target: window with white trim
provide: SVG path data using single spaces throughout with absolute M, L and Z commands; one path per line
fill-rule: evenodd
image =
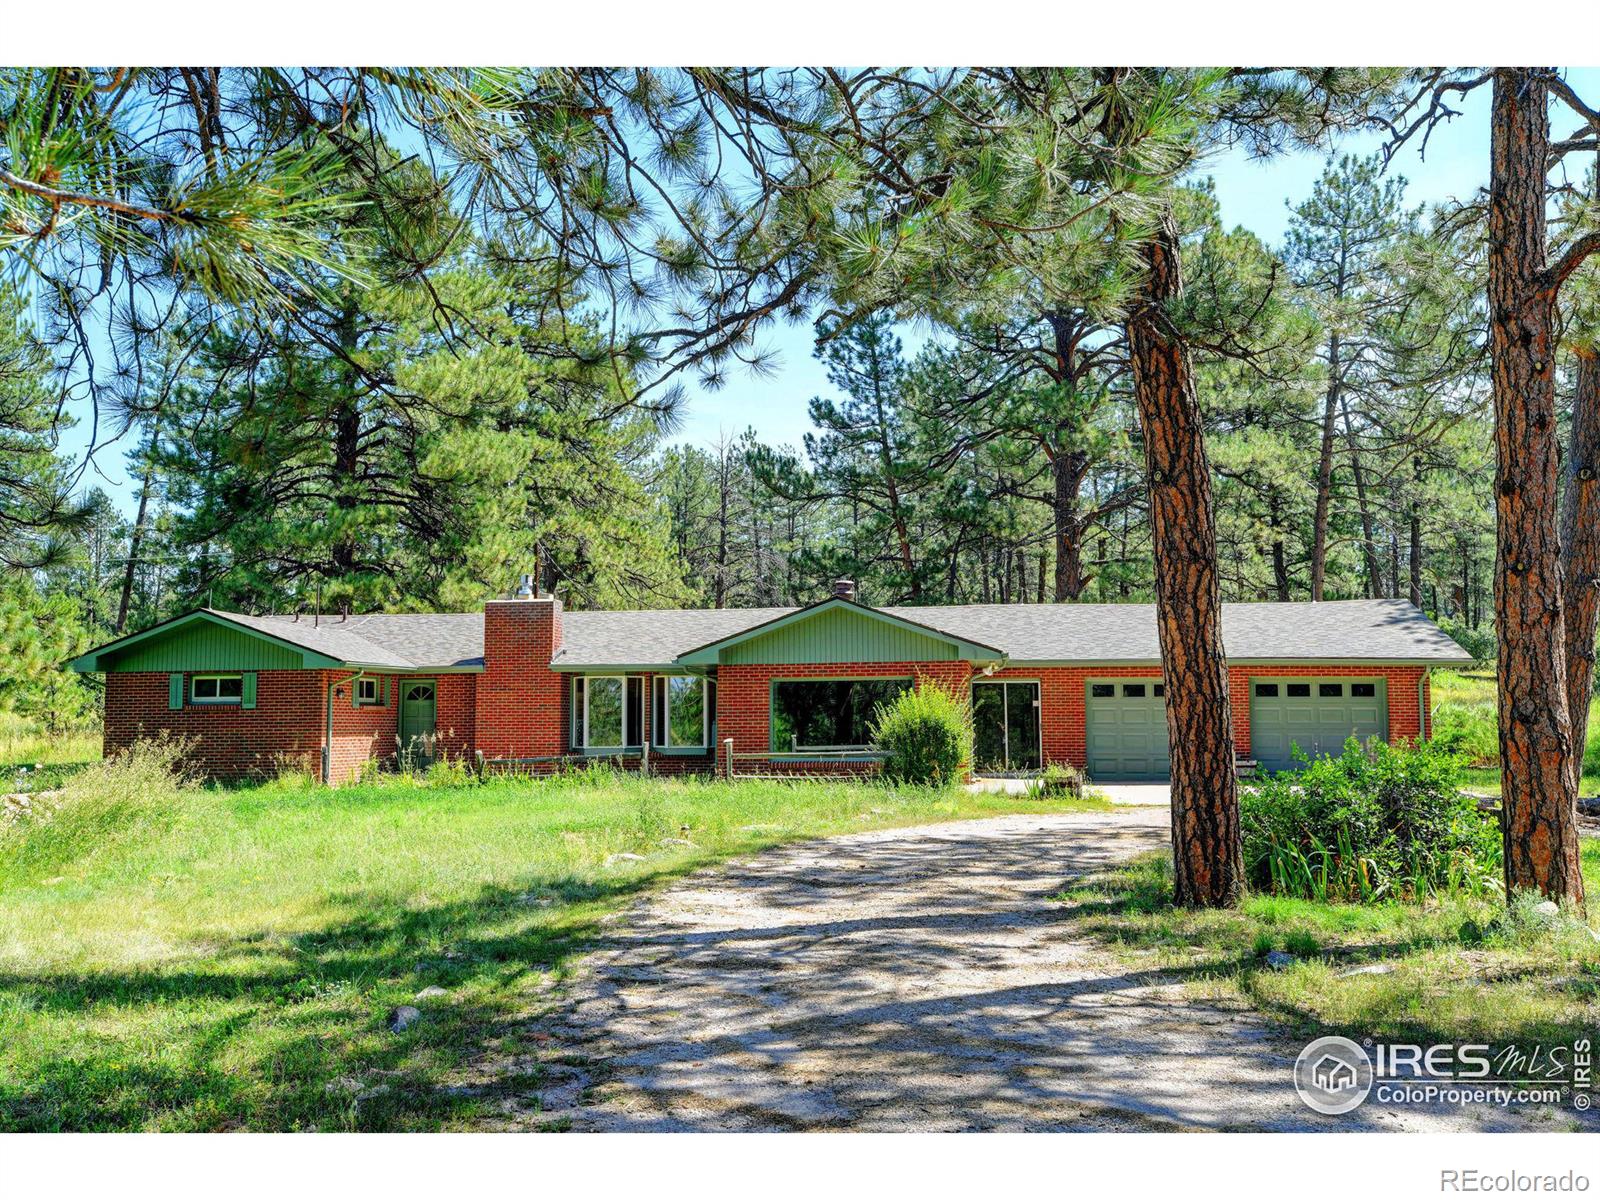
M 243 700 L 243 676 L 239 674 L 224 675 L 196 675 L 191 677 L 190 688 L 191 704 L 241 704 Z
M 698 676 L 676 675 L 657 675 L 654 681 L 654 703 L 652 717 L 652 744 L 664 748 L 704 748 L 708 743 L 714 703 L 712 685 L 708 679 Z
M 355 700 L 358 705 L 377 705 L 381 703 L 380 690 L 380 680 L 368 677 L 357 679 L 355 686 Z
M 643 697 L 643 678 L 638 676 L 603 676 L 577 676 L 573 679 L 571 741 L 574 749 L 595 750 L 619 750 L 639 747 L 642 741 Z

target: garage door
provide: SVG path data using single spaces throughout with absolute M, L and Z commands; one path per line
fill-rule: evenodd
M 1086 703 L 1087 772 L 1095 780 L 1163 779 L 1171 775 L 1163 684 L 1154 680 L 1131 681 L 1089 681 Z
M 1251 756 L 1270 770 L 1292 769 L 1300 765 L 1291 757 L 1291 748 L 1296 745 L 1311 758 L 1340 754 L 1347 738 L 1387 737 L 1385 681 L 1381 680 L 1272 680 L 1254 679 L 1251 686 Z

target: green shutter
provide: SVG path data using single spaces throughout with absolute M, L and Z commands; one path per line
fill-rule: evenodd
M 169 677 L 169 708 L 174 710 L 184 708 L 184 697 L 185 677 L 183 673 L 171 673 Z
M 253 672 L 245 672 L 242 677 L 242 708 L 247 709 L 255 709 L 257 700 L 257 674 Z
M 383 706 L 387 708 L 391 706 L 392 700 L 391 686 L 393 682 L 392 677 L 384 677 L 383 682 Z

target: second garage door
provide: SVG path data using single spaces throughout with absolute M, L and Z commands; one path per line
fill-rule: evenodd
M 1163 685 L 1155 680 L 1089 681 L 1086 702 L 1086 743 L 1088 776 L 1097 780 L 1131 780 L 1164 779 L 1170 776 L 1169 748 Z
M 1296 746 L 1311 758 L 1340 754 L 1347 738 L 1387 738 L 1387 704 L 1384 680 L 1254 679 L 1251 684 L 1251 756 L 1271 771 L 1297 768 L 1291 749 Z

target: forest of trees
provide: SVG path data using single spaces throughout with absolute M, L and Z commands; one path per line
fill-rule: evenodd
M 0 286 L 0 705 L 57 728 L 93 718 L 96 686 L 59 668 L 84 647 L 199 605 L 254 611 L 473 610 L 526 569 L 575 608 L 806 604 L 848 574 L 870 604 L 1159 601 L 1164 652 L 1196 673 L 1171 707 L 1180 899 L 1225 904 L 1240 886 L 1227 843 L 1234 796 L 1215 600 L 1411 599 L 1482 658 L 1548 668 L 1562 641 L 1522 664 L 1497 613 L 1519 586 L 1538 588 L 1581 661 L 1593 667 L 1593 585 L 1561 602 L 1560 554 L 1582 554 L 1582 537 L 1557 538 L 1557 444 L 1594 457 L 1596 161 L 1600 119 L 1553 71 L 970 70 L 950 72 L 77 70 L 0 72 L 2 254 L 14 265 Z M 1433 209 L 1414 204 L 1386 159 L 1328 152 L 1339 130 L 1378 129 L 1392 151 L 1454 115 L 1450 103 L 1481 87 L 1497 97 L 1489 194 Z M 677 438 L 688 377 L 759 406 L 801 403 L 773 381 L 759 333 L 773 321 L 810 322 L 830 390 L 811 399 L 803 446 L 768 446 L 750 429 L 698 446 Z M 1261 155 L 1308 147 L 1327 163 L 1277 246 L 1224 223 L 1204 168 L 1213 150 L 1240 144 Z M 1567 764 L 1576 705 L 1561 671 L 1527 735 Z M 1508 801 L 1548 822 L 1571 797 L 1508 784 Z M 1565 490 L 1571 529 L 1586 522 L 1589 471 Z M 1186 812 L 1220 842 L 1185 847 Z M 1571 894 L 1542 858 L 1524 874 Z M 914 354 L 901 344 L 908 321 L 931 333 Z M 121 505 L 96 481 L 132 479 Z

